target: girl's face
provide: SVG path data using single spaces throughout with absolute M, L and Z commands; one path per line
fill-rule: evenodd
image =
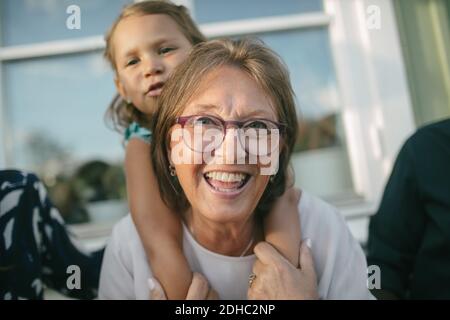
M 117 74 L 115 82 L 118 91 L 123 98 L 133 103 L 143 113 L 150 114 L 155 111 L 156 99 L 160 94 L 163 86 L 174 69 L 187 58 L 192 46 L 176 24 L 167 14 L 152 14 L 141 16 L 131 16 L 120 21 L 115 30 L 112 40 Z

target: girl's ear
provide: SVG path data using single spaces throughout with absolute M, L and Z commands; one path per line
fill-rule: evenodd
M 115 77 L 114 80 L 115 85 L 117 90 L 120 95 L 124 100 L 128 100 L 128 99 L 125 88 L 121 80 L 117 77 Z

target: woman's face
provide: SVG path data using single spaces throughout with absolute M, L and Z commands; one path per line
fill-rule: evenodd
M 174 159 L 174 151 L 169 155 L 176 171 L 177 177 L 193 210 L 193 214 L 199 214 L 211 221 L 219 223 L 237 222 L 244 221 L 253 213 L 268 183 L 270 175 L 260 175 L 261 163 L 253 161 L 249 164 L 246 153 L 236 149 L 242 148 L 236 137 L 237 129 L 229 127 L 221 145 L 211 154 L 211 158 L 206 162 L 199 161 L 181 164 Z M 257 118 L 262 118 L 276 122 L 278 120 L 270 99 L 252 78 L 238 68 L 230 66 L 223 66 L 207 74 L 200 87 L 188 103 L 181 116 L 202 115 L 211 115 L 227 121 L 233 120 L 244 121 Z M 175 147 L 181 147 L 184 158 L 198 159 L 199 153 L 186 146 L 182 138 L 177 142 L 171 141 L 171 151 Z M 176 124 L 171 129 L 172 135 L 175 129 L 180 129 L 180 125 Z
M 118 24 L 113 34 L 113 48 L 115 55 L 115 61 L 117 73 L 116 86 L 122 97 L 130 101 L 143 113 L 154 113 L 156 104 L 156 98 L 160 95 L 163 86 L 175 68 L 186 59 L 192 47 L 190 43 L 181 31 L 175 21 L 166 14 L 151 14 L 149 15 L 127 17 Z

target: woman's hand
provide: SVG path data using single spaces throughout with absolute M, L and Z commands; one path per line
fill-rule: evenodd
M 199 273 L 194 272 L 191 284 L 187 293 L 186 300 L 218 300 L 219 298 L 216 292 L 212 289 L 204 276 Z M 166 295 L 162 287 L 158 281 L 154 278 L 149 278 L 150 300 L 167 300 Z
M 253 267 L 253 272 L 256 276 L 252 282 L 248 290 L 248 298 L 258 300 L 303 300 L 318 299 L 317 282 L 312 256 L 309 248 L 305 240 L 300 247 L 300 268 L 296 268 L 279 253 L 269 244 L 265 242 L 258 243 L 254 250 L 257 260 Z

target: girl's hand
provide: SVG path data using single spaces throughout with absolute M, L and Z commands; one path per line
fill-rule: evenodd
M 218 300 L 218 296 L 216 292 L 212 289 L 204 276 L 199 273 L 193 273 L 193 278 L 186 297 L 186 300 Z M 149 278 L 150 300 L 167 300 L 166 295 L 162 287 L 158 281 L 154 278 Z
M 300 247 L 300 268 L 296 268 L 273 248 L 268 242 L 262 242 L 257 245 L 254 250 L 257 260 L 253 266 L 254 280 L 249 283 L 248 298 L 254 300 L 303 300 L 318 299 L 317 282 L 313 261 L 309 247 L 305 240 Z
M 297 188 L 291 187 L 285 191 L 283 195 L 277 199 L 269 214 L 265 219 L 264 223 L 265 235 L 265 241 L 271 245 L 296 267 L 299 265 L 299 245 L 301 242 L 301 230 L 298 207 L 301 195 L 301 191 Z

